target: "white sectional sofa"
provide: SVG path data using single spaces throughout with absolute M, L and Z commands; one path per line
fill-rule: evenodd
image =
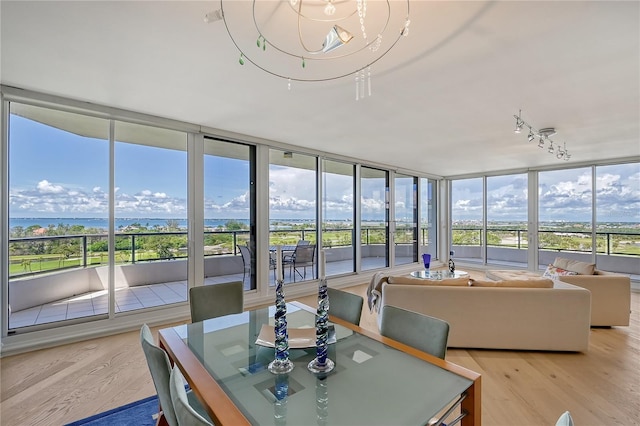
M 556 280 L 550 281 L 548 288 L 538 288 L 526 287 L 525 280 L 519 280 L 518 287 L 505 287 L 510 283 L 494 284 L 485 281 L 481 285 L 499 285 L 489 287 L 479 286 L 480 282 L 473 286 L 465 285 L 463 280 L 453 285 L 444 285 L 446 281 L 433 284 L 423 280 L 407 277 L 390 277 L 375 275 L 369 288 L 369 305 L 372 310 L 378 310 L 385 305 L 391 305 L 443 319 L 450 324 L 448 347 L 498 349 L 558 351 L 587 351 L 589 342 L 591 307 L 591 293 L 586 289 Z

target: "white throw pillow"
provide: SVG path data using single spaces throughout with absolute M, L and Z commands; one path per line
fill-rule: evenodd
M 578 273 L 576 272 L 566 270 L 552 265 L 548 265 L 548 266 L 543 274 L 543 278 L 544 277 L 552 279 L 556 279 L 560 276 L 573 275 L 578 275 Z
M 595 263 L 588 263 L 570 259 L 560 257 L 556 257 L 554 261 L 553 266 L 578 273 L 580 275 L 593 275 L 595 272 Z
M 570 414 L 569 411 L 567 411 L 561 415 L 558 420 L 556 424 L 556 426 L 574 426 L 574 423 Z

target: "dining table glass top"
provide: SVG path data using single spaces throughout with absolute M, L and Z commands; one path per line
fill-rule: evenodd
M 291 373 L 276 375 L 267 370 L 267 366 L 274 358 L 274 348 L 255 343 L 264 324 L 274 326 L 275 307 L 271 307 L 259 309 L 168 329 L 180 337 L 251 424 L 270 425 L 396 425 L 423 425 L 472 385 L 473 381 L 423 360 L 379 342 L 338 324 L 332 324 L 336 342 L 329 345 L 329 358 L 335 361 L 336 369 L 325 375 L 312 374 L 306 366 L 317 355 L 313 340 L 306 348 L 290 348 L 289 358 L 296 364 Z M 314 329 L 316 313 L 307 306 L 295 303 L 287 303 L 287 320 L 289 329 Z

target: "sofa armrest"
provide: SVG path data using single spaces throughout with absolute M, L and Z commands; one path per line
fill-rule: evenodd
M 587 275 L 569 275 L 559 276 L 560 280 L 571 284 L 585 287 L 581 284 L 588 285 L 610 285 L 628 287 L 630 290 L 630 277 L 622 274 L 606 273 L 607 274 L 599 273 L 601 274 Z
M 625 275 L 599 271 L 594 275 L 587 275 L 559 276 L 560 281 L 582 287 L 590 291 L 592 295 L 591 326 L 628 326 L 629 322 L 631 298 L 630 293 L 631 288 L 630 277 Z

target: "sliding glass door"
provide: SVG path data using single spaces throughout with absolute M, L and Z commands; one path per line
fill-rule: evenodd
M 257 289 L 256 270 L 256 261 L 255 222 L 255 147 L 205 137 L 204 142 L 204 284 L 211 284 L 239 280 L 243 281 L 245 290 Z
M 277 265 L 276 252 L 276 246 L 282 246 L 283 252 L 284 277 L 285 283 L 307 281 L 317 279 L 317 243 L 318 239 L 317 210 L 317 179 L 318 157 L 274 149 L 269 149 L 269 220 L 270 224 L 269 241 L 269 248 L 271 259 L 268 266 L 272 269 Z M 274 283 L 274 273 L 269 273 L 270 283 Z M 300 247 L 304 245 L 310 247 Z
M 389 182 L 388 171 L 376 169 L 362 166 L 360 174 L 360 185 L 361 189 L 360 206 L 361 240 L 361 270 L 368 270 L 381 268 L 389 266 Z
M 323 186 L 322 209 L 323 216 L 322 221 L 322 244 L 325 251 L 327 264 L 326 271 L 327 275 L 331 276 L 354 272 L 355 268 L 354 258 L 355 242 L 354 194 L 355 176 L 355 166 L 351 164 L 328 160 L 323 160 L 323 176 L 322 180 Z
M 394 264 L 397 265 L 413 263 L 417 261 L 418 252 L 417 201 L 417 177 L 400 174 L 396 174 L 394 181 L 395 196 L 394 211 L 395 216 L 394 225 L 395 225 L 394 236 L 395 257 Z
M 108 282 L 106 273 L 108 260 L 109 120 L 11 102 L 9 110 L 9 237 L 7 242 L 9 251 L 8 290 L 9 330 L 87 319 L 108 313 Z

